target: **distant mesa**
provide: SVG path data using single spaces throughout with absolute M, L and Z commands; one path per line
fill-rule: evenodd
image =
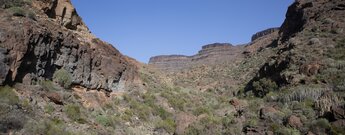
M 193 65 L 202 64 L 212 64 L 227 61 L 232 61 L 239 57 L 238 55 L 240 55 L 243 50 L 243 46 L 233 46 L 232 44 L 226 43 L 213 43 L 215 44 L 210 44 L 203 46 L 201 50 L 195 55 L 190 56 L 180 55 L 163 55 L 157 56 L 150 58 L 149 64 L 154 66 L 159 69 L 167 71 L 173 71 L 178 70 L 189 67 Z
M 259 38 L 270 34 L 280 30 L 280 28 L 278 27 L 274 27 L 276 28 L 269 28 L 265 30 L 258 32 L 252 36 L 251 41 L 253 41 Z
M 252 37 L 252 41 L 247 44 L 237 45 L 233 45 L 229 43 L 215 43 L 202 46 L 202 49 L 196 54 L 191 56 L 181 55 L 162 55 L 151 57 L 149 61 L 149 65 L 151 65 L 158 69 L 165 71 L 176 71 L 190 67 L 195 65 L 206 64 L 215 64 L 227 62 L 234 62 L 245 57 L 244 52 L 248 52 L 253 53 L 258 49 L 264 47 L 267 43 L 265 42 L 272 42 L 272 38 L 276 37 L 280 27 L 271 28 L 255 33 Z M 260 38 L 266 38 L 258 43 L 256 41 Z

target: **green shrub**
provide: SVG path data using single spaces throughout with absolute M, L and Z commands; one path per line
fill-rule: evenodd
M 96 122 L 104 126 L 112 126 L 113 124 L 111 120 L 113 120 L 111 118 L 106 116 L 107 115 L 99 115 L 97 116 L 96 117 Z
M 55 111 L 55 109 L 53 105 L 49 103 L 48 104 L 44 106 L 44 111 L 49 114 L 50 114 Z
M 58 87 L 57 89 L 56 86 L 55 87 L 53 82 L 48 80 L 43 80 L 45 81 L 40 81 L 39 84 L 40 85 L 42 86 L 44 90 L 51 91 L 59 91 Z
M 169 119 L 158 121 L 156 124 L 156 128 L 160 129 L 160 128 L 164 129 L 168 132 L 170 133 L 174 133 L 176 128 L 176 124 L 174 120 L 170 118 L 167 118 Z
M 26 17 L 27 17 L 33 20 L 38 20 L 36 18 L 36 14 L 32 11 L 28 11 L 26 15 Z
M 82 123 L 84 122 L 84 120 L 81 115 L 81 111 L 79 106 L 78 105 L 70 104 L 68 105 L 66 105 L 65 108 L 65 112 L 69 118 L 77 122 Z
M 62 69 L 55 71 L 55 72 L 53 76 L 53 80 L 57 82 L 57 83 L 65 88 L 70 88 L 70 87 L 72 83 L 72 77 L 70 73 L 64 69 Z
M 330 50 L 330 53 L 329 51 L 328 56 L 334 59 L 339 60 L 345 60 L 345 53 L 344 55 L 345 49 L 345 39 L 343 39 L 339 41 L 338 42 L 334 49 Z
M 132 109 L 126 109 L 122 115 L 121 114 L 121 119 L 128 122 L 131 121 L 134 115 L 134 113 Z
M 21 7 L 12 7 L 8 9 L 12 14 L 14 16 L 20 16 L 25 17 L 26 15 L 26 11 Z
M 162 118 L 164 120 L 169 118 L 172 117 L 172 114 L 166 111 L 164 108 L 160 107 L 155 107 L 154 110 L 154 114 L 160 116 L 160 118 Z
M 12 88 L 8 86 L 3 86 L 5 87 L 0 87 L 0 102 L 2 103 L 6 103 L 12 105 L 19 104 L 20 101 L 18 97 L 13 88 Z
M 134 99 L 129 99 L 130 101 L 129 100 L 129 105 L 131 108 L 140 119 L 147 121 L 149 118 L 149 117 L 152 113 L 152 109 L 147 105 L 139 102 Z
M 0 0 L 0 5 L 1 5 L 5 8 L 17 7 L 21 7 L 25 5 L 31 5 L 32 3 L 32 1 L 30 0 Z
M 186 93 L 183 93 L 179 90 L 181 89 L 176 88 L 175 89 L 171 89 L 163 90 L 161 94 L 161 96 L 167 99 L 169 103 L 174 109 L 178 109 L 179 110 L 184 111 L 186 103 L 188 98 Z
M 320 119 L 319 119 L 315 121 L 312 123 L 313 127 L 317 127 L 325 129 L 329 129 L 331 126 L 328 120 L 323 118 L 322 118 Z
M 281 95 L 278 97 L 278 101 L 282 102 L 283 103 L 289 103 L 293 101 L 304 102 L 308 103 L 307 104 L 312 106 L 314 101 L 315 101 L 321 96 L 323 92 L 327 90 L 328 89 L 323 88 L 320 86 L 308 86 L 300 85 L 302 86 L 294 87 L 293 87 L 279 94 Z
M 200 135 L 202 132 L 202 130 L 201 130 L 196 127 L 192 125 L 188 126 L 188 127 L 185 132 L 185 135 Z
M 45 119 L 47 120 L 42 120 L 38 122 L 28 122 L 25 127 L 28 133 L 26 134 L 36 134 L 53 135 L 62 135 L 60 134 L 67 135 L 73 135 L 73 133 L 66 130 L 66 126 L 63 121 L 62 121 L 58 119 L 51 119 L 53 120 Z
M 222 119 L 222 123 L 224 128 L 228 128 L 232 127 L 233 124 L 235 124 L 234 116 L 230 115 L 228 115 Z
M 202 114 L 211 114 L 212 110 L 207 106 L 201 106 L 197 107 L 194 111 L 193 109 L 193 114 L 196 116 L 198 116 Z
M 269 79 L 265 78 L 258 80 L 253 82 L 254 94 L 255 92 L 256 96 L 263 97 L 268 93 L 272 91 L 274 91 L 278 89 L 278 88 L 277 84 L 273 81 Z
M 221 134 L 221 129 L 223 122 L 221 118 L 214 116 L 210 115 L 212 116 L 207 116 L 196 122 L 195 122 L 188 127 L 185 132 L 187 135 L 194 134 L 192 135 L 209 134 Z M 228 126 L 227 128 L 229 128 Z
M 29 110 L 32 110 L 32 105 L 31 107 L 30 100 L 28 99 L 23 99 L 21 103 L 21 104 L 24 109 L 31 111 Z
M 258 120 L 254 118 L 252 118 L 248 120 L 245 122 L 245 125 L 250 127 L 254 127 L 258 125 Z
M 281 135 L 301 135 L 301 133 L 296 129 L 284 127 L 281 127 L 281 128 L 277 130 L 274 134 Z

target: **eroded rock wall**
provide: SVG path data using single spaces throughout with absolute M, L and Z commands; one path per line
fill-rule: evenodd
M 13 84 L 18 82 L 28 84 L 33 84 L 41 80 L 52 80 L 54 72 L 60 69 L 65 69 L 71 74 L 73 85 L 79 85 L 89 89 L 93 89 L 111 91 L 119 91 L 124 90 L 126 84 L 130 84 L 135 77 L 137 72 L 136 67 L 124 56 L 116 49 L 111 45 L 98 39 L 93 36 L 85 36 L 78 31 L 70 28 L 65 25 L 61 25 L 59 20 L 52 20 L 45 16 L 50 16 L 44 8 L 37 8 L 37 20 L 35 20 L 24 17 L 11 16 L 6 9 L 0 9 L 0 85 L 4 85 Z M 73 21 L 73 16 L 78 16 L 73 7 L 68 7 L 68 11 L 73 11 L 72 14 L 66 13 L 68 15 L 62 18 L 61 22 L 66 22 Z M 44 5 L 53 5 L 57 1 L 51 1 L 34 1 Z M 58 3 L 70 3 L 69 1 L 63 0 L 57 0 Z M 59 15 L 57 7 L 54 7 L 57 18 Z M 70 21 L 68 16 L 72 17 Z

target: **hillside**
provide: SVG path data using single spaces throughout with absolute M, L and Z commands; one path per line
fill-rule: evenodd
M 251 42 L 243 45 L 234 45 L 227 43 L 216 43 L 203 46 L 201 50 L 192 56 L 176 55 L 164 55 L 152 57 L 149 64 L 144 64 L 124 55 L 111 45 L 99 39 L 92 34 L 69 0 L 0 0 L 0 134 L 33 135 L 37 134 L 58 135 L 62 134 L 141 135 L 153 134 L 158 135 L 211 135 L 215 134 L 234 135 L 246 134 L 251 135 L 298 135 L 345 134 L 345 32 L 345 1 L 333 0 L 297 0 L 288 8 L 285 21 L 280 28 L 270 28 L 253 34 Z

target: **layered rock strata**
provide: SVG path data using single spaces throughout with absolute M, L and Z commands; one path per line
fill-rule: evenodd
M 234 46 L 230 44 L 226 43 L 213 43 L 215 44 L 211 44 L 203 46 L 201 50 L 195 55 L 191 56 L 179 55 L 164 55 L 152 57 L 149 62 L 150 65 L 152 65 L 157 68 L 166 71 L 174 71 L 189 67 L 194 65 L 201 64 L 214 64 L 227 61 L 232 61 L 236 59 L 241 57 L 241 53 L 243 50 L 243 46 Z

